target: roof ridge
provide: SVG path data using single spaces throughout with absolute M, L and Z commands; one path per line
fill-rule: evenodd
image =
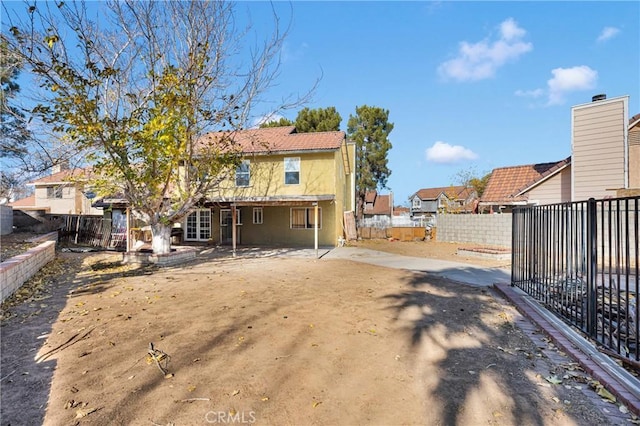
M 570 156 L 566 158 L 555 163 L 553 166 L 542 173 L 540 173 L 539 177 L 534 179 L 530 181 L 525 185 L 519 188 L 512 194 L 509 196 L 513 197 L 517 196 L 523 191 L 529 187 L 542 180 L 546 177 L 552 174 L 558 170 L 562 167 L 570 163 L 572 157 Z M 543 164 L 552 164 L 550 163 L 540 163 Z

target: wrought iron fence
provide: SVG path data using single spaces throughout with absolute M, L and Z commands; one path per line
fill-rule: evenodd
M 529 207 L 520 207 L 513 210 L 512 257 L 512 284 L 522 289 L 566 321 L 575 326 L 614 354 L 634 361 L 640 361 L 640 348 L 638 344 L 640 328 L 639 322 L 640 314 L 637 300 L 640 289 L 639 252 L 639 215 L 640 197 L 628 197 Z

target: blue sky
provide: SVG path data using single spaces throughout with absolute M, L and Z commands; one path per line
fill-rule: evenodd
M 418 189 L 457 184 L 456 175 L 461 171 L 472 171 L 480 176 L 496 167 L 558 161 L 571 155 L 571 106 L 590 102 L 593 95 L 605 93 L 609 98 L 630 95 L 629 115 L 640 113 L 640 1 L 534 1 L 361 2 L 329 1 L 319 2 L 303 1 L 249 2 L 239 1 L 237 5 L 238 28 L 242 28 L 248 15 L 254 23 L 257 40 L 270 34 L 272 27 L 272 7 L 281 19 L 281 25 L 291 25 L 281 55 L 282 64 L 277 85 L 266 95 L 272 105 L 291 94 L 305 93 L 321 78 L 309 108 L 335 107 L 342 116 L 342 131 L 358 105 L 369 105 L 388 109 L 395 127 L 389 136 L 393 146 L 388 157 L 391 174 L 387 184 L 399 205 Z M 299 108 L 283 115 L 294 120 Z M 8 7 L 23 7 L 22 3 L 10 1 Z M 269 109 L 255 111 L 256 115 L 269 114 Z
M 388 184 L 398 205 L 419 189 L 453 184 L 460 170 L 474 170 L 479 174 L 504 166 L 556 161 L 571 155 L 571 106 L 590 102 L 593 95 L 604 93 L 610 98 L 629 95 L 630 116 L 640 112 L 640 2 L 460 2 L 299 2 L 276 2 L 274 7 L 284 23 L 292 23 L 282 54 L 282 67 L 278 85 L 272 92 L 275 99 L 291 93 L 304 92 L 318 77 L 322 77 L 314 98 L 307 106 L 313 108 L 335 107 L 342 116 L 342 131 L 357 106 L 365 104 L 388 109 L 395 127 L 390 136 L 393 147 L 389 154 L 389 166 L 392 172 Z M 270 5 L 266 3 L 238 3 L 250 10 L 258 28 Z M 298 110 L 283 115 L 294 120 Z

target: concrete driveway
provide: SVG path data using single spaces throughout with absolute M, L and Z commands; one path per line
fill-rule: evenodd
M 496 283 L 511 283 L 511 269 L 499 268 L 487 268 L 470 264 L 433 259 L 405 256 L 384 252 L 355 247 L 337 247 L 325 253 L 323 258 L 335 258 L 346 259 L 385 267 L 432 273 L 458 282 L 476 286 L 489 286 Z

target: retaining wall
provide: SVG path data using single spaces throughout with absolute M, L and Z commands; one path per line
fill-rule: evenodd
M 443 214 L 438 216 L 436 240 L 442 242 L 469 243 L 474 243 L 484 245 L 506 247 L 511 247 L 512 229 L 512 213 L 504 213 L 502 214 Z
M 2 302 L 11 295 L 18 289 L 29 279 L 37 273 L 42 267 L 55 258 L 55 253 L 57 233 L 51 233 L 37 239 L 44 242 L 35 247 L 23 253 L 0 263 L 0 302 Z
M 196 258 L 197 250 L 192 247 L 179 247 L 170 253 L 164 254 L 157 254 L 142 252 L 123 252 L 123 263 L 146 264 L 154 264 L 161 267 L 174 265 L 186 262 Z

